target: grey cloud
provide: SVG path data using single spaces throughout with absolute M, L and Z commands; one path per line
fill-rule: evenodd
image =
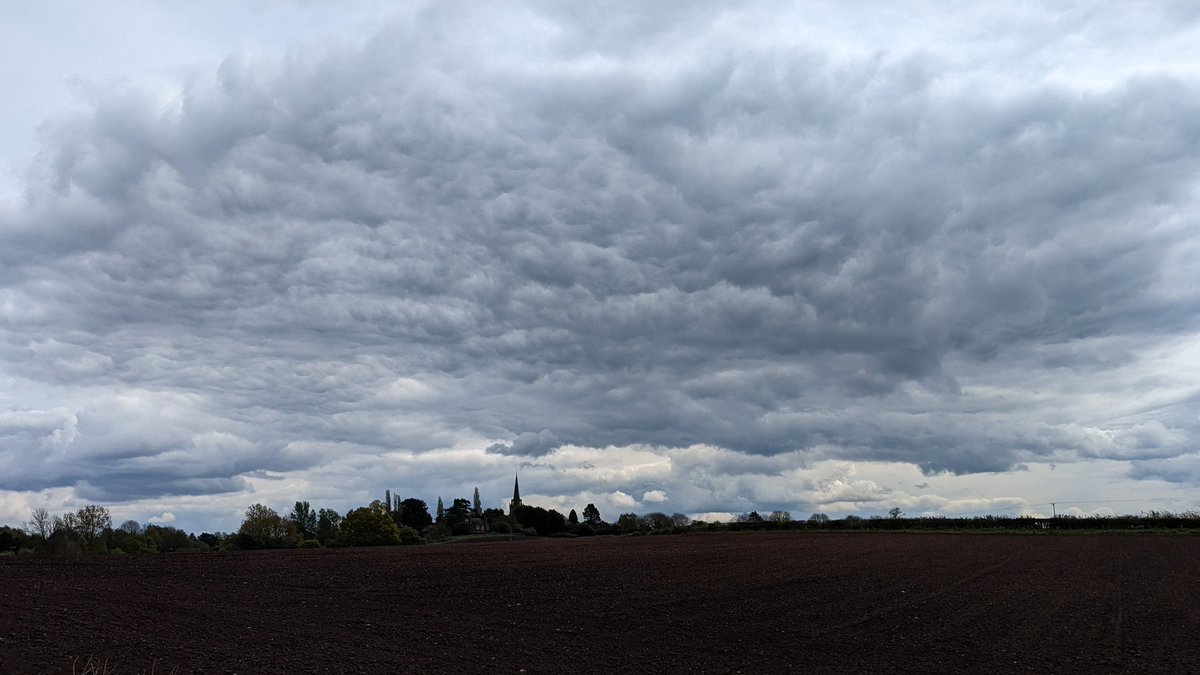
M 531 456 L 535 457 L 548 454 L 559 448 L 561 443 L 556 435 L 548 430 L 543 430 L 536 433 L 527 432 L 519 434 L 511 443 L 497 443 L 485 448 L 487 452 L 499 454 L 519 456 Z
M 86 484 L 94 494 L 235 489 L 251 470 L 312 467 L 323 459 L 283 451 L 307 442 L 359 452 L 432 451 L 482 437 L 493 454 L 546 458 L 561 446 L 710 444 L 755 455 L 904 461 L 931 472 L 997 472 L 1031 461 L 1066 457 L 1166 458 L 1195 442 L 1195 425 L 1173 412 L 1152 429 L 1124 416 L 1073 421 L 1032 395 L 986 411 L 975 397 L 1041 348 L 1130 335 L 1162 343 L 1196 331 L 1200 296 L 1186 291 L 1193 270 L 1170 252 L 1196 246 L 1190 223 L 1200 135 L 1200 91 L 1194 78 L 1171 72 L 1133 74 L 1085 91 L 1049 78 L 1015 87 L 946 46 L 844 52 L 818 42 L 749 48 L 708 7 L 701 12 L 594 27 L 583 9 L 513 9 L 537 19 L 528 41 L 480 28 L 492 9 L 465 23 L 455 10 L 429 6 L 357 47 L 329 47 L 272 59 L 237 56 L 159 84 L 128 84 L 107 90 L 48 125 L 22 210 L 0 222 L 0 356 L 6 369 L 70 397 L 141 389 L 192 398 L 204 414 L 184 424 L 124 415 L 78 428 L 78 460 L 41 463 L 4 487 Z M 1059 367 L 1105 373 L 1129 355 L 1053 351 L 1032 377 Z M 235 450 L 196 443 L 214 432 L 241 438 Z M 9 463 L 24 452 L 15 441 L 0 448 Z M 1129 378 L 1107 384 L 1132 393 L 1143 385 Z M 730 12 L 737 26 L 756 20 Z

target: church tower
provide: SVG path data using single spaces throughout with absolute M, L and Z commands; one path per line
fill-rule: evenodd
M 523 505 L 520 497 L 519 488 L 519 477 L 515 475 L 514 480 L 514 490 L 512 499 L 510 503 L 510 508 L 509 515 L 511 516 L 515 515 L 515 511 Z

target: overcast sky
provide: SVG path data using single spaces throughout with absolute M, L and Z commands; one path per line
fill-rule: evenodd
M 1084 513 L 1200 508 L 1200 16 L 1194 3 L 1066 3 L 540 4 L 416 4 L 396 13 L 365 2 L 41 3 L 0 10 L 0 522 L 21 523 L 35 505 L 57 512 L 99 502 L 121 519 L 166 521 L 188 529 L 235 529 L 251 502 L 286 511 L 297 498 L 344 511 L 391 492 L 435 502 L 481 491 L 486 506 L 502 506 L 518 469 L 526 502 L 565 510 L 594 502 L 608 521 L 623 512 L 880 514 L 1049 513 L 1051 500 Z

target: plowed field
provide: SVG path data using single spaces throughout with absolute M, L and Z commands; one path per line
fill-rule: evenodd
M 1009 536 L 815 533 L 811 534 L 728 534 L 565 540 L 532 540 L 424 547 L 65 559 L 0 557 L 0 673 L 70 672 L 91 657 L 106 660 L 113 673 L 276 672 L 893 672 L 1200 672 L 1200 536 Z

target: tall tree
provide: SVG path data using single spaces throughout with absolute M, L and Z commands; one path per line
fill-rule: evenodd
M 439 495 L 436 510 L 436 523 L 442 523 L 445 516 L 445 510 L 442 499 Z
M 289 548 L 295 545 L 294 537 L 295 531 L 294 525 L 290 521 L 280 517 L 276 511 L 262 504 L 255 504 L 247 509 L 245 518 L 238 531 L 238 544 L 244 549 L 269 548 Z
M 296 501 L 292 511 L 289 515 L 288 518 L 302 538 L 306 540 L 316 538 L 317 534 L 318 518 L 317 512 L 312 509 L 308 501 Z
M 471 509 L 470 502 L 464 498 L 455 498 L 450 508 L 445 510 L 443 517 L 444 521 L 452 526 L 457 523 L 466 521 L 471 516 Z
M 400 501 L 398 507 L 399 524 L 415 529 L 419 532 L 433 524 L 433 519 L 430 514 L 426 502 L 415 498 L 410 498 Z
M 571 509 L 568 515 L 568 520 L 567 518 L 568 525 L 574 526 L 579 524 L 579 519 L 575 509 Z
M 392 500 L 392 496 L 389 489 L 385 489 L 385 502 L 384 502 L 386 509 L 389 513 L 394 510 Z
M 111 514 L 106 507 L 95 505 L 87 505 L 79 510 L 76 514 L 77 526 L 77 531 L 89 546 L 103 534 L 105 530 L 111 528 L 112 522 Z
M 472 516 L 479 517 L 482 515 L 482 507 L 480 493 L 478 487 L 474 487 Z
M 54 519 L 45 507 L 38 507 L 31 510 L 31 518 L 28 522 L 28 528 L 31 534 L 39 536 L 43 539 L 48 539 L 54 528 Z
M 583 514 L 584 522 L 593 527 L 599 526 L 603 524 L 600 514 L 597 508 L 593 503 L 589 503 L 584 507 Z
M 326 547 L 337 543 L 338 539 L 341 517 L 337 512 L 331 509 L 321 508 L 318 513 L 316 537 L 319 542 Z

